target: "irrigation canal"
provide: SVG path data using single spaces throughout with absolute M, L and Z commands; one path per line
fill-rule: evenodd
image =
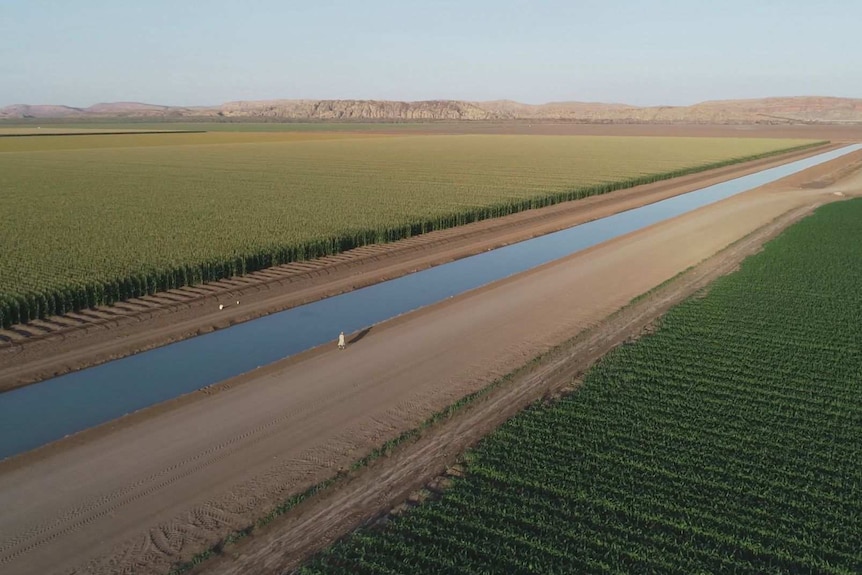
M 0 394 L 0 459 L 18 454 L 74 433 L 247 372 L 326 343 L 332 343 L 340 331 L 350 333 L 561 258 L 609 240 L 699 208 L 861 149 L 862 144 L 856 144 L 752 174 L 580 225 L 264 317 L 252 321 Z

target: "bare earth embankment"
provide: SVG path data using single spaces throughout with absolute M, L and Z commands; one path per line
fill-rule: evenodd
M 586 365 L 615 343 L 636 333 L 670 304 L 700 286 L 696 278 L 727 271 L 774 233 L 820 204 L 862 188 L 858 171 L 836 187 L 798 188 L 809 180 L 825 181 L 861 156 L 854 154 L 767 188 L 746 193 L 378 326 L 343 353 L 328 347 L 310 352 L 0 464 L 0 569 L 5 573 L 158 573 L 206 548 L 232 530 L 242 528 L 286 498 L 326 478 L 405 429 L 413 428 L 432 413 L 523 365 L 536 356 L 586 330 L 584 348 L 572 347 L 574 365 Z M 425 452 L 421 442 L 292 514 L 238 552 L 243 562 L 217 565 L 227 572 L 263 572 L 282 567 L 313 547 L 298 534 L 315 525 L 309 536 L 321 545 L 368 515 L 369 510 L 385 508 L 426 478 L 439 472 L 462 445 L 449 440 L 474 441 L 494 420 L 483 425 L 442 425 L 438 447 Z M 513 408 L 544 392 L 547 380 L 526 378 L 503 386 L 486 401 L 463 413 L 466 418 Z M 686 275 L 675 297 L 662 289 L 609 321 L 605 319 L 632 299 L 753 232 L 753 236 Z M 353 484 L 364 497 L 357 499 L 348 491 Z M 384 467 L 390 462 L 406 462 L 406 467 Z

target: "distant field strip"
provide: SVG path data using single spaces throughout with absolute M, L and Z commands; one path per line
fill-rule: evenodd
M 862 199 L 828 205 L 793 227 L 743 263 L 741 270 L 716 282 L 704 297 L 694 297 L 669 312 L 655 333 L 617 349 L 588 373 L 580 390 L 549 406 L 537 405 L 512 419 L 467 455 L 467 472 L 436 500 L 423 503 L 382 528 L 361 530 L 322 553 L 301 570 L 301 574 L 476 573 L 614 573 L 857 574 L 862 572 L 862 347 L 862 265 Z
M 597 194 L 812 144 L 803 140 L 525 136 L 388 136 L 318 133 L 224 133 L 210 134 L 154 134 L 0 139 L 0 191 L 4 200 L 0 218 L 0 326 L 107 303 L 167 289 L 236 275 L 291 261 L 323 256 L 370 243 L 390 241 L 424 232 Z
M 71 131 L 49 130 L 42 131 L 28 130 L 4 130 L 0 129 L 0 138 L 44 137 L 69 136 L 111 135 L 152 134 L 166 134 L 189 133 L 195 133 L 191 131 L 178 131 L 174 130 L 154 131 Z M 196 133 L 204 133 L 202 129 Z
M 22 134 L 8 134 L 0 130 L 0 152 L 26 152 L 72 150 L 103 148 L 113 149 L 124 148 L 237 144 L 255 144 L 340 139 L 359 139 L 373 137 L 386 137 L 379 134 L 350 133 L 344 132 L 307 132 L 293 131 L 271 132 L 210 132 L 190 131 L 160 132 L 139 132 L 88 133 L 80 131 L 58 134 L 34 134 L 30 132 Z

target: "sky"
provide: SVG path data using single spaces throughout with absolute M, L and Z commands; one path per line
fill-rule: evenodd
M 233 100 L 290 99 L 490 100 L 507 99 L 533 104 L 557 101 L 595 101 L 647 105 L 685 105 L 707 100 L 802 95 L 862 97 L 862 0 L 533 0 L 301 0 L 0 0 L 0 107 L 17 103 L 87 106 L 100 102 L 131 101 L 170 105 L 214 105 Z

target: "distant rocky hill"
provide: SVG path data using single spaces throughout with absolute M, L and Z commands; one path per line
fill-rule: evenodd
M 0 108 L 0 119 L 50 118 L 67 119 L 130 118 L 152 119 L 231 118 L 274 121 L 371 121 L 496 120 L 565 121 L 603 123 L 700 123 L 705 124 L 862 123 L 862 99 L 823 97 L 780 97 L 748 100 L 709 101 L 689 106 L 668 106 L 642 107 L 619 104 L 572 102 L 557 102 L 539 105 L 524 104 L 506 100 L 479 102 L 440 100 L 408 102 L 371 100 L 292 100 L 238 101 L 210 107 L 176 107 L 127 102 L 96 104 L 85 109 L 59 105 L 16 105 Z

